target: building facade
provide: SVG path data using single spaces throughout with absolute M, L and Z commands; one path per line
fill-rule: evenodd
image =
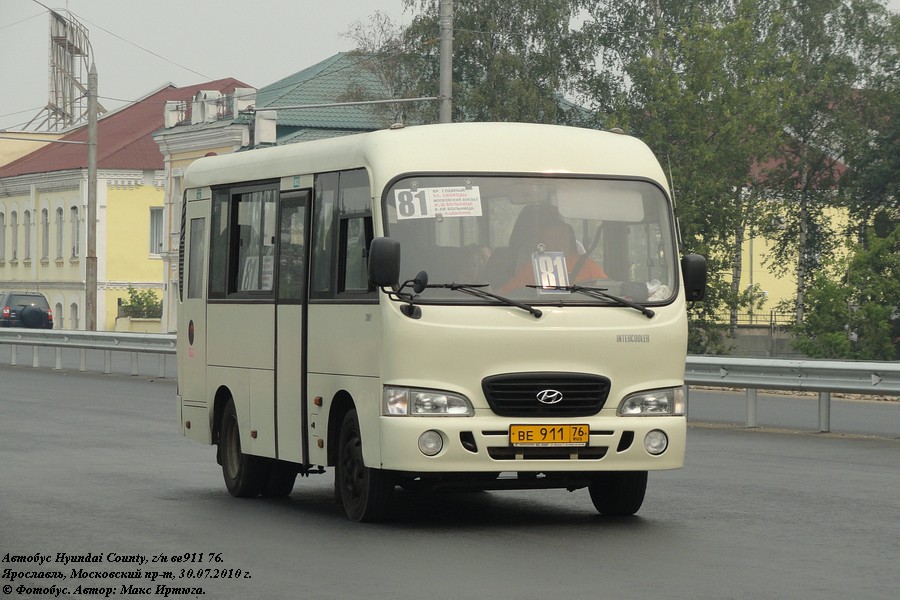
M 128 287 L 154 290 L 161 299 L 166 290 L 162 266 L 166 249 L 164 207 L 166 184 L 164 160 L 151 134 L 163 125 L 163 106 L 170 101 L 188 101 L 202 88 L 226 93 L 244 85 L 232 78 L 185 88 L 166 86 L 138 101 L 98 120 L 96 222 L 97 288 L 97 330 L 114 330 L 121 300 L 127 298 Z M 85 329 L 88 190 L 87 128 L 80 127 L 52 142 L 0 166 L 0 290 L 42 292 L 53 309 L 55 328 Z

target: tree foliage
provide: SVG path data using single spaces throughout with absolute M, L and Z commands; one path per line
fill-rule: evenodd
M 577 79 L 589 55 L 587 38 L 581 28 L 574 25 L 585 0 L 523 0 L 515 2 L 504 0 L 457 0 L 454 4 L 452 120 L 457 121 L 511 121 L 578 124 L 590 124 L 596 115 L 567 105 L 563 97 Z M 355 23 L 348 34 L 357 44 L 357 51 L 376 57 L 369 67 L 381 77 L 393 73 L 389 91 L 397 97 L 433 97 L 439 94 L 439 3 L 426 0 L 404 0 L 405 8 L 414 15 L 408 27 L 400 28 L 378 13 L 366 24 Z M 403 113 L 407 123 L 437 122 L 438 104 L 408 106 Z
M 840 272 L 846 272 L 846 278 L 833 278 L 824 273 L 817 274 L 807 296 L 808 309 L 807 318 L 797 328 L 798 338 L 794 345 L 804 353 L 814 358 L 840 358 L 882 360 L 900 360 L 900 225 L 888 235 L 882 238 L 869 231 L 866 249 L 861 247 L 840 265 Z

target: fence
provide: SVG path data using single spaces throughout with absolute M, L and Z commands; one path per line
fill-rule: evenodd
M 87 351 L 102 351 L 104 358 L 104 374 L 110 374 L 112 352 L 126 352 L 131 354 L 131 375 L 138 375 L 138 362 L 137 358 L 139 354 L 154 354 L 158 356 L 158 378 L 165 378 L 167 356 L 176 354 L 175 335 L 169 334 L 159 334 L 112 332 L 98 332 L 55 330 L 17 329 L 0 329 L 0 345 L 11 346 L 11 364 L 16 365 L 18 360 L 16 346 L 27 346 L 32 348 L 32 367 L 40 367 L 39 348 L 55 348 L 55 370 L 62 370 L 62 350 L 67 349 L 76 349 L 79 353 L 79 371 L 87 371 Z
M 900 396 L 900 363 L 851 361 L 740 358 L 709 356 L 687 356 L 684 376 L 686 391 L 691 386 L 746 389 L 747 399 L 746 427 L 757 427 L 757 395 L 758 389 L 819 392 L 819 431 L 824 432 L 830 431 L 830 411 L 831 393 L 836 392 L 870 395 Z
M 747 396 L 747 412 L 746 427 L 757 427 L 756 406 L 758 389 L 819 392 L 819 429 L 823 432 L 830 431 L 830 411 L 831 393 L 838 392 L 868 395 L 900 396 L 900 363 L 815 360 L 742 358 L 711 356 L 687 356 L 684 379 L 689 402 L 689 386 L 745 389 Z M 80 371 L 86 371 L 86 351 L 91 350 L 104 352 L 104 373 L 111 373 L 111 352 L 131 352 L 132 362 L 132 375 L 137 375 L 137 355 L 143 353 L 159 355 L 159 378 L 165 377 L 166 357 L 175 354 L 175 334 L 140 334 L 120 332 L 97 332 L 19 329 L 0 329 L 0 344 L 12 347 L 12 365 L 17 363 L 16 345 L 32 346 L 32 367 L 40 367 L 38 349 L 48 347 L 55 348 L 55 369 L 62 369 L 62 349 L 77 349 L 80 353 Z

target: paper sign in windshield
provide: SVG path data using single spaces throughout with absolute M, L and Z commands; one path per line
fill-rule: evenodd
M 558 288 L 568 286 L 569 282 L 565 254 L 561 252 L 536 252 L 532 254 L 532 261 L 535 283 L 540 294 L 568 294 L 567 290 Z
M 447 187 L 420 188 L 416 189 L 398 189 L 394 191 L 398 220 L 409 219 L 482 216 L 482 208 L 479 187 L 451 186 Z

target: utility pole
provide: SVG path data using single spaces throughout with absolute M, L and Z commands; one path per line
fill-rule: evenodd
M 453 41 L 453 0 L 441 0 L 440 7 L 440 48 L 439 95 L 441 99 L 439 118 L 440 123 L 451 123 L 452 93 L 452 63 Z
M 97 331 L 97 261 L 96 238 L 97 204 L 97 122 L 98 100 L 98 77 L 95 65 L 92 61 L 88 77 L 88 180 L 87 207 L 87 245 L 85 265 L 85 318 L 87 331 Z

